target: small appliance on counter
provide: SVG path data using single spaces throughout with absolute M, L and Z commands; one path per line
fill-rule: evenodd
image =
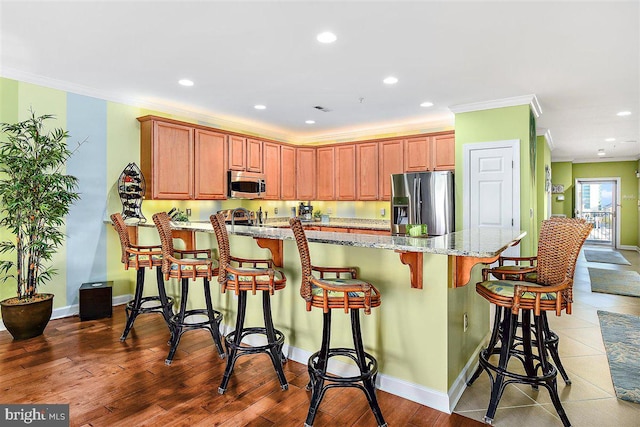
M 256 217 L 255 212 L 250 211 L 244 208 L 238 208 L 234 209 L 221 210 L 217 213 L 221 213 L 224 215 L 225 223 L 229 224 L 242 225 L 254 225 L 256 222 Z
M 309 201 L 306 206 L 303 202 L 301 202 L 298 208 L 298 217 L 300 217 L 301 221 L 312 221 L 313 219 L 313 206 L 311 206 Z

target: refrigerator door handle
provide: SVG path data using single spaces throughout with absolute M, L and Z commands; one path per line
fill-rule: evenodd
M 416 195 L 417 209 L 417 213 L 416 224 L 421 224 L 423 221 L 423 210 L 422 189 L 422 178 L 418 178 L 418 182 Z
M 410 224 L 416 224 L 417 222 L 418 214 L 417 209 L 418 211 L 418 203 L 417 205 L 418 200 L 417 196 L 418 178 L 414 176 L 413 183 L 413 188 L 411 202 L 413 208 L 412 211 L 412 217 L 410 220 Z

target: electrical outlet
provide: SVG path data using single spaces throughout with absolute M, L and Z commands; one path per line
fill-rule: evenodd
M 192 215 L 192 211 L 189 207 L 188 209 L 187 207 L 186 212 L 187 217 L 190 217 Z
M 468 329 L 469 325 L 468 316 L 466 312 L 463 315 L 463 330 L 465 333 Z
M 380 210 L 380 214 L 383 218 L 384 217 L 386 213 L 385 208 L 381 208 Z
M 332 209 L 330 208 L 328 209 L 327 210 L 327 214 L 331 215 L 332 213 Z
M 274 209 L 274 214 L 278 214 L 278 209 L 276 206 Z

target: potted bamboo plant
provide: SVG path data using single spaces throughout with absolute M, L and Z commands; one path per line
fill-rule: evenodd
M 64 234 L 61 228 L 72 204 L 80 197 L 77 191 L 77 178 L 66 174 L 65 170 L 66 162 L 73 153 L 67 147 L 68 132 L 60 128 L 45 132 L 44 121 L 54 117 L 50 115 L 36 116 L 33 110 L 27 120 L 13 124 L 0 124 L 4 137 L 0 141 L 0 225 L 14 236 L 13 240 L 0 242 L 0 254 L 12 254 L 11 258 L 4 256 L 0 263 L 0 281 L 15 283 L 17 295 L 0 302 L 3 323 L 15 339 L 26 339 L 42 334 L 51 316 L 53 303 L 53 294 L 38 293 L 39 286 L 51 280 L 57 271 L 49 265 L 58 247 L 64 240 Z

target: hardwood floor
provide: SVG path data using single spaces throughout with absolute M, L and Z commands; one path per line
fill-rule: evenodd
M 168 351 L 168 331 L 160 315 L 140 315 L 125 344 L 119 341 L 125 319 L 124 306 L 114 307 L 114 318 L 82 322 L 76 317 L 54 320 L 50 322 L 43 336 L 23 341 L 13 341 L 8 331 L 0 331 L 0 386 L 2 403 L 69 403 L 72 426 L 261 426 L 302 426 L 306 417 L 310 395 L 305 389 L 308 377 L 305 365 L 290 361 L 285 366 L 285 373 L 289 382 L 289 390 L 282 392 L 268 357 L 263 355 L 241 358 L 237 364 L 227 392 L 220 396 L 217 391 L 226 362 L 218 358 L 209 334 L 203 330 L 184 334 L 173 364 L 165 367 L 164 360 Z M 457 414 L 449 415 L 378 390 L 380 405 L 389 426 L 479 426 L 484 424 Z M 313 426 L 376 426 L 375 420 L 361 391 L 354 389 L 336 389 L 328 391 Z

